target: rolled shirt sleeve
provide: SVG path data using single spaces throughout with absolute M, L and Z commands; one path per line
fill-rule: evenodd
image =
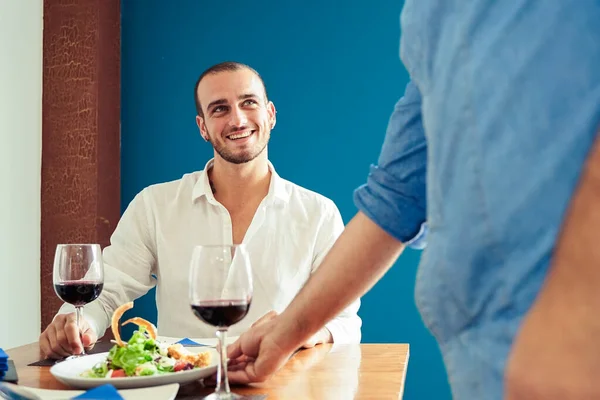
M 410 247 L 420 249 L 425 248 L 427 231 L 426 214 L 426 178 L 427 144 L 421 117 L 421 96 L 414 82 L 409 82 L 404 95 L 396 104 L 388 125 L 385 138 L 377 165 L 371 165 L 367 183 L 354 190 L 354 202 L 358 209 L 389 234 Z

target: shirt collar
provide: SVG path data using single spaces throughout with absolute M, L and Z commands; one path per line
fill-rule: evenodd
M 289 200 L 290 195 L 285 180 L 278 175 L 274 167 L 270 161 L 268 161 L 268 166 L 271 173 L 271 179 L 268 192 L 266 199 L 271 202 L 280 201 L 285 202 Z M 214 158 L 208 161 L 201 173 L 198 180 L 195 184 L 192 193 L 192 201 L 193 201 L 204 196 L 210 201 L 216 201 L 214 198 L 208 177 L 208 170 L 214 165 Z

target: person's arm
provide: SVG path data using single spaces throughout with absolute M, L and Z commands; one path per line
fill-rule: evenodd
M 362 320 L 358 315 L 358 311 L 360 307 L 360 299 L 356 299 L 340 313 L 331 320 L 303 345 L 306 347 L 321 343 L 328 343 L 347 344 L 360 343 L 361 337 L 361 330 Z M 332 201 L 328 201 L 324 208 L 321 225 L 317 236 L 315 250 L 315 257 L 313 261 L 311 274 L 314 274 L 322 263 L 325 257 L 344 230 L 344 224 L 338 208 Z
M 598 233 L 600 229 L 600 141 L 596 140 L 588 158 L 564 221 L 546 280 L 533 305 L 525 317 L 512 347 L 505 374 L 506 398 L 510 400 L 533 399 L 585 399 L 600 398 L 600 249 L 598 243 Z
M 319 270 L 328 269 L 317 281 L 318 271 L 308 283 L 306 293 L 287 312 L 299 326 L 299 331 L 314 331 L 314 321 L 328 321 L 338 312 L 371 288 L 392 265 L 404 248 L 403 244 L 421 243 L 424 223 L 426 216 L 425 191 L 426 159 L 427 149 L 421 117 L 421 96 L 416 86 L 412 82 L 407 85 L 404 96 L 397 102 L 389 122 L 383 146 L 376 166 L 372 166 L 367 182 L 355 191 L 354 200 L 360 211 L 345 230 L 351 229 L 340 244 L 336 243 L 332 249 L 338 248 L 332 256 L 328 254 Z M 316 314 L 309 308 L 320 308 Z
M 268 316 L 242 335 L 237 341 L 228 347 L 229 367 L 229 382 L 247 383 L 264 381 L 284 365 L 294 351 L 307 341 L 329 320 L 335 317 L 355 299 L 372 287 L 391 266 L 405 247 L 401 242 L 387 233 L 363 214 L 359 212 L 349 223 L 326 257 L 321 266 L 282 314 L 278 316 Z
M 237 382 L 263 381 L 284 364 L 291 352 L 375 284 L 397 259 L 404 247 L 403 242 L 415 244 L 421 241 L 426 215 L 425 184 L 427 148 L 421 118 L 421 97 L 416 85 L 409 83 L 403 98 L 397 103 L 389 123 L 384 143 L 377 166 L 372 167 L 367 184 L 355 191 L 355 202 L 360 211 L 350 222 L 316 272 L 284 312 L 273 320 L 258 326 L 243 334 L 228 350 L 229 358 L 234 359 L 230 379 Z
M 289 336 L 282 331 L 277 333 L 289 340 L 289 345 L 293 347 L 304 341 L 320 329 L 324 322 L 331 320 L 354 301 L 368 291 L 394 263 L 404 248 L 403 244 L 378 226 L 360 211 L 349 223 L 345 230 L 326 257 L 322 265 L 295 299 L 283 313 L 277 325 L 282 330 L 286 327 L 293 327 Z

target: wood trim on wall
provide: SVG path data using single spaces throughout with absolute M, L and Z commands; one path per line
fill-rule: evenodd
M 54 291 L 52 279 L 53 262 L 56 245 L 62 243 L 98 243 L 103 247 L 107 245 L 120 216 L 120 0 L 44 0 L 42 131 L 41 217 L 41 321 L 42 331 L 49 324 L 61 304 Z

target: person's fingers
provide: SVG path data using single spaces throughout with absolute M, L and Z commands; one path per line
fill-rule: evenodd
M 53 351 L 46 331 L 44 331 L 41 335 L 39 341 L 40 350 L 44 358 L 54 358 L 56 359 L 61 357 Z
M 84 329 L 82 334 L 81 336 L 81 340 L 82 344 L 86 350 L 92 349 L 94 345 L 97 341 L 97 336 L 93 329 L 86 323 L 85 324 Z
M 237 365 L 238 364 L 247 362 L 249 360 L 254 359 L 244 355 L 241 356 L 235 359 L 229 359 L 228 363 L 228 367 L 231 366 Z
M 71 314 L 66 317 L 61 330 L 59 327 L 59 334 L 65 338 L 68 347 L 73 354 L 80 354 L 82 351 L 82 347 L 79 330 L 76 324 L 76 318 L 74 314 Z
M 48 341 L 47 343 L 48 347 L 43 350 L 43 354 L 45 358 L 52 359 L 60 359 L 64 358 L 64 357 L 57 353 L 53 351 Z
M 243 367 L 230 371 L 228 371 L 228 378 L 230 383 L 242 384 L 246 384 L 254 382 L 261 382 L 257 378 L 256 374 L 254 370 L 254 362 L 244 363 Z
M 69 353 L 71 353 L 72 352 L 71 347 L 69 343 L 65 334 L 64 330 L 59 328 L 60 327 L 56 327 L 55 334 L 56 340 L 56 344 L 65 351 Z
M 51 325 L 47 331 L 47 334 L 51 349 L 52 355 L 57 357 L 52 358 L 60 358 L 65 357 L 71 354 L 71 353 L 62 348 L 57 339 L 56 325 Z
M 284 352 L 275 342 L 267 340 L 262 342 L 260 347 L 260 351 L 255 360 L 248 358 L 246 362 L 241 364 L 239 368 L 234 368 L 228 376 L 231 382 L 242 384 L 246 384 L 254 382 L 262 382 L 266 380 L 286 363 L 291 353 Z
M 274 317 L 267 321 L 266 318 L 271 313 L 268 313 L 262 317 L 264 323 L 257 324 L 252 328 L 245 332 L 232 344 L 227 347 L 227 357 L 230 359 L 236 359 L 242 355 L 253 357 L 258 355 L 260 344 L 266 334 L 267 334 L 271 331 L 274 321 Z
M 276 314 L 269 313 L 262 318 L 265 322 L 258 324 L 240 336 L 238 340 L 228 347 L 228 358 L 234 360 L 232 367 L 238 365 L 232 371 L 230 378 L 232 382 L 246 384 L 252 382 L 260 382 L 264 381 L 285 364 L 293 350 L 285 350 L 272 335 L 276 322 Z
M 54 349 L 57 353 L 61 354 L 65 353 L 66 356 L 71 355 L 72 351 L 65 336 L 64 337 L 64 332 L 59 325 L 54 324 L 54 335 L 58 348 Z
M 253 359 L 249 359 L 245 361 L 241 361 L 238 363 L 234 364 L 230 366 L 228 366 L 228 372 L 235 371 L 237 371 L 245 369 L 247 364 L 254 361 Z
M 243 355 L 241 344 L 241 343 L 244 338 L 245 333 L 244 333 L 233 343 L 228 346 L 227 347 L 227 357 L 232 360 L 238 358 Z
M 247 362 L 242 363 L 230 370 L 228 370 L 228 378 L 230 383 L 241 384 L 245 384 L 263 382 L 267 380 L 278 368 L 265 368 L 264 361 L 262 367 L 260 364 L 257 372 L 257 364 L 258 360 L 251 360 Z

